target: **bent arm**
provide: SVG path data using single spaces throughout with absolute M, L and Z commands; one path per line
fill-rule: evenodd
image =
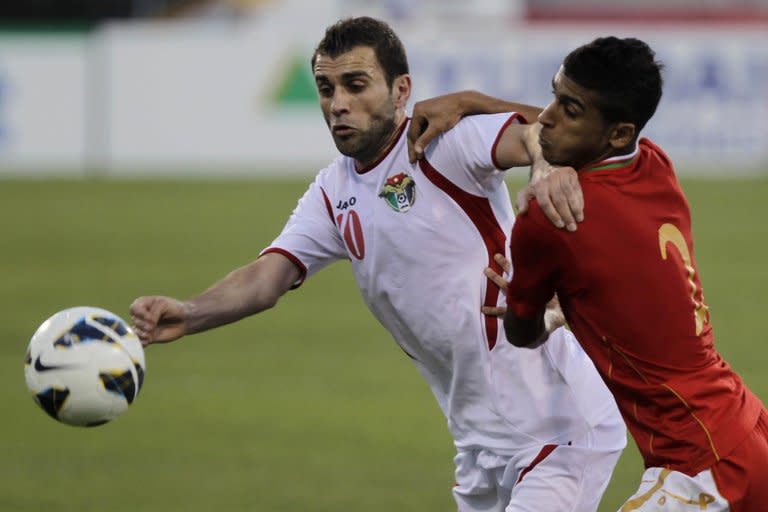
M 463 91 L 448 94 L 417 102 L 414 106 L 411 122 L 407 133 L 409 157 L 411 163 L 423 158 L 425 149 L 434 138 L 452 128 L 465 116 L 480 114 L 493 114 L 511 112 L 516 112 L 523 116 L 526 122 L 532 122 L 536 120 L 542 109 L 538 107 L 504 100 L 492 97 L 476 91 Z
M 496 145 L 494 157 L 499 166 L 505 169 L 531 165 L 531 179 L 539 177 L 544 167 L 549 168 L 549 164 L 544 160 L 538 138 L 541 126 L 538 122 L 530 125 L 512 124 L 508 125 L 500 136 Z
M 186 321 L 188 333 L 196 333 L 233 322 L 273 307 L 281 296 L 286 293 L 301 276 L 301 270 L 286 257 L 278 253 L 268 253 L 249 264 L 232 271 L 223 279 L 204 292 L 184 303 L 187 311 Z
M 481 114 L 492 114 L 510 112 L 516 112 L 522 115 L 527 123 L 534 123 L 543 109 L 539 107 L 508 101 L 486 95 L 477 91 L 461 91 L 463 92 L 454 93 L 459 109 L 463 116 Z
M 534 348 L 542 344 L 547 340 L 549 333 L 545 327 L 544 314 L 543 310 L 529 318 L 525 319 L 520 317 L 509 307 L 504 315 L 504 326 L 507 339 L 513 346 L 528 348 Z

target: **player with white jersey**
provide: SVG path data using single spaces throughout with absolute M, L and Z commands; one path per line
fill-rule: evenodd
M 377 40 L 394 41 L 395 51 L 402 46 L 387 25 L 369 18 L 344 20 L 329 28 L 312 61 L 323 111 L 341 156 L 317 175 L 278 237 L 252 264 L 237 270 L 199 296 L 184 302 L 166 297 L 141 297 L 131 307 L 135 326 L 145 344 L 166 341 L 224 324 L 273 306 L 279 296 L 334 261 L 349 260 L 364 301 L 424 376 L 448 421 L 457 450 L 455 496 L 459 511 L 595 511 L 627 438 L 616 406 L 593 366 L 571 334 L 561 327 L 551 333 L 550 342 L 535 350 L 520 349 L 506 343 L 499 316 L 480 312 L 482 307 L 495 308 L 505 304 L 498 287 L 482 273 L 487 266 L 502 271 L 494 260 L 495 253 L 508 254 L 508 238 L 514 218 L 502 169 L 532 163 L 536 130 L 517 123 L 526 119 L 515 113 L 468 117 L 432 143 L 419 163 L 410 163 L 405 132 L 408 124 L 404 108 L 411 90 L 407 71 L 387 76 L 391 59 L 377 50 Z

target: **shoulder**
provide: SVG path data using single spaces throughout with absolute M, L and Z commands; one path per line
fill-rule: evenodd
M 526 124 L 525 118 L 518 114 L 513 112 L 508 113 L 472 115 L 464 117 L 452 128 L 435 139 L 435 146 L 450 144 L 463 144 L 475 142 L 487 144 L 494 141 L 504 130 L 508 126 L 512 124 Z
M 332 185 L 348 179 L 349 175 L 354 169 L 354 165 L 349 157 L 342 155 L 340 155 L 325 167 L 320 170 L 316 175 L 314 180 L 314 184 L 324 187 L 332 186 Z
M 508 126 L 516 124 L 527 124 L 525 118 L 521 115 L 515 112 L 507 112 L 496 114 L 487 114 L 468 116 L 462 119 L 455 127 L 459 133 L 463 132 L 468 135 L 472 134 L 481 136 L 486 141 L 492 141 L 497 142 L 499 137 L 501 136 Z
M 638 143 L 640 154 L 646 158 L 646 165 L 651 164 L 672 169 L 673 167 L 672 161 L 666 152 L 648 138 L 641 138 Z

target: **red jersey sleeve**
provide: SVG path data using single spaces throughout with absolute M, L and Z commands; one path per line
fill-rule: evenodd
M 515 222 L 510 239 L 510 246 L 513 274 L 507 290 L 506 298 L 508 308 L 521 318 L 527 319 L 542 311 L 555 292 L 557 272 L 558 256 L 562 251 L 557 250 L 559 244 L 557 229 L 546 220 L 535 202 L 530 207 L 528 214 L 518 217 Z

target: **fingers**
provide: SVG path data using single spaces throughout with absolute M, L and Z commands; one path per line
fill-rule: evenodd
M 413 143 L 412 153 L 413 151 L 413 157 L 410 161 L 414 163 L 424 157 L 424 150 L 434 138 L 443 131 L 435 128 L 433 124 L 430 124 Z M 411 149 L 409 146 L 409 159 L 411 154 Z
M 545 310 L 544 317 L 544 322 L 545 330 L 550 333 L 556 329 L 562 327 L 566 324 L 566 320 L 562 312 L 559 308 L 557 309 L 551 309 L 549 308 Z
M 526 186 L 516 194 L 516 198 L 515 203 L 516 209 L 519 215 L 523 215 L 527 212 L 529 203 L 531 198 L 535 196 L 531 187 L 530 186 Z
M 153 334 L 158 324 L 164 309 L 161 298 L 157 297 L 140 297 L 133 302 L 130 307 L 131 321 L 134 329 L 141 342 L 145 346 L 151 344 L 154 340 Z
M 582 222 L 584 203 L 583 196 L 576 172 L 570 168 L 562 168 L 554 171 L 534 184 L 532 188 L 538 203 L 546 217 L 558 228 L 565 228 L 569 231 L 576 231 L 578 222 Z
M 489 267 L 484 270 L 484 275 L 496 285 L 500 289 L 502 293 L 506 293 L 507 284 L 506 280 Z
M 498 287 L 503 295 L 506 291 L 508 283 L 504 278 L 491 268 L 487 267 L 484 271 L 484 275 Z M 503 316 L 507 309 L 505 306 L 482 306 L 481 310 L 483 314 L 490 316 L 499 317 Z M 505 274 L 508 274 L 512 264 L 501 254 L 496 254 L 494 257 L 495 262 L 501 266 Z
M 506 313 L 507 307 L 499 307 L 483 306 L 481 309 L 482 313 L 488 316 L 501 317 Z
M 556 227 L 561 228 L 566 227 L 567 223 L 561 214 L 563 207 L 563 197 L 560 189 L 557 185 L 552 183 L 547 179 L 543 179 L 533 186 L 533 192 L 538 203 L 544 214 Z M 573 221 L 572 217 L 570 220 Z
M 418 114 L 414 109 L 414 116 L 412 119 L 407 132 L 407 142 L 409 161 L 414 164 L 418 160 L 417 153 L 414 146 L 420 136 L 427 126 L 427 120 L 420 114 Z M 420 153 L 423 157 L 423 146 L 420 145 Z M 418 105 L 417 103 L 416 109 L 418 109 Z
M 506 258 L 503 254 L 498 253 L 494 255 L 494 260 L 501 266 L 505 273 L 505 274 L 509 274 L 511 269 L 511 261 Z
M 584 201 L 583 192 L 577 178 L 574 176 L 574 183 L 571 184 L 568 201 L 571 206 L 572 211 L 577 222 L 582 222 L 584 219 Z

